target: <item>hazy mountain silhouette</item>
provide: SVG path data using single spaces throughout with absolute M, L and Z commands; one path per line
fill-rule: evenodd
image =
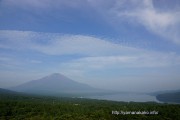
M 2 88 L 0 88 L 0 94 L 17 94 L 17 92 L 6 89 Z
M 156 96 L 157 100 L 164 102 L 171 103 L 180 103 L 180 92 L 173 92 L 169 93 L 163 93 Z
M 54 74 L 42 78 L 37 80 L 33 80 L 29 82 L 23 84 L 10 88 L 10 90 L 13 90 L 19 92 L 31 93 L 42 94 L 62 94 L 66 93 L 70 94 L 79 93 L 90 93 L 94 92 L 99 91 L 99 90 L 90 86 L 86 84 L 81 83 L 74 81 L 67 77 L 63 75 L 58 73 L 54 73 Z

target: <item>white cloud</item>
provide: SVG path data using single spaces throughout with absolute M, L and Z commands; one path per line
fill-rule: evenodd
M 22 49 L 27 48 L 28 45 L 29 47 L 31 40 L 32 36 L 36 34 L 33 34 L 33 32 L 22 31 L 18 31 L 4 30 L 0 30 L 0 40 L 1 38 L 0 46 L 1 48 L 18 49 Z
M 95 9 L 99 10 L 105 16 L 107 16 L 108 21 L 112 22 L 116 21 L 114 25 L 118 26 L 118 21 L 123 21 L 121 20 L 129 21 L 133 24 L 137 24 L 137 23 L 142 25 L 148 30 L 154 33 L 155 34 L 165 38 L 175 43 L 180 44 L 180 28 L 179 30 L 180 22 L 180 9 L 173 10 L 169 10 L 165 11 L 166 10 L 161 10 L 161 8 L 156 8 L 153 2 L 153 0 L 128 0 L 113 0 L 110 2 L 106 2 L 99 0 L 97 4 L 94 0 L 89 0 L 89 2 L 93 5 Z M 103 5 L 100 4 L 102 3 Z
M 77 1 L 71 0 L 52 0 L 54 1 L 50 0 L 15 0 L 17 1 L 11 0 L 2 0 L 1 2 L 0 0 L 1 4 L 2 4 L 7 7 L 12 7 L 12 8 L 14 7 L 19 8 L 25 10 L 35 11 L 39 13 L 46 11 L 48 11 L 56 9 L 60 10 L 66 7 L 75 8 L 80 8 L 86 6 L 84 5 L 88 5 L 86 0 L 75 0 Z
M 31 50 L 50 55 L 82 55 L 87 56 L 71 61 L 71 63 L 66 63 L 71 66 L 75 66 L 76 68 L 80 67 L 89 66 L 89 68 L 103 68 L 107 66 L 111 66 L 115 67 L 119 66 L 130 67 L 159 67 L 164 66 L 179 65 L 180 61 L 180 57 L 175 53 L 166 53 L 151 51 L 130 47 L 122 46 L 123 45 L 113 43 L 101 38 L 91 36 L 79 35 L 68 35 L 48 33 L 42 33 L 26 31 L 2 31 L 1 29 L 0 34 L 1 46 L 7 46 L 2 48 L 8 48 L 16 50 Z M 40 63 L 39 61 L 34 61 L 33 63 L 37 62 Z
M 115 26 L 119 26 L 119 25 L 118 21 L 122 21 L 123 19 L 126 21 L 130 21 L 135 24 L 139 23 L 140 24 L 142 25 L 147 29 L 155 34 L 163 37 L 166 39 L 170 40 L 175 43 L 180 44 L 180 39 L 179 41 L 180 34 L 179 30 L 180 22 L 180 9 L 170 10 L 164 11 L 166 10 L 161 10 L 161 8 L 156 8 L 154 4 L 153 0 L 142 0 L 144 1 L 138 0 L 113 0 L 109 1 L 97 0 L 78 0 L 75 2 L 72 0 L 53 0 L 55 1 L 47 0 L 15 0 L 17 1 L 11 0 L 2 0 L 1 3 L 2 4 L 7 7 L 16 7 L 30 10 L 31 11 L 36 11 L 35 14 L 39 12 L 43 14 L 44 12 L 42 11 L 49 11 L 58 9 L 63 11 L 63 8 L 72 8 L 85 10 L 87 9 L 99 12 L 100 13 L 103 20 L 104 21 L 110 21 L 111 24 L 115 24 Z M 114 23 L 111 22 L 116 22 Z
M 149 30 L 153 32 L 158 35 L 162 36 L 168 39 L 174 41 L 172 42 L 180 44 L 179 35 L 180 35 L 179 31 L 180 17 L 180 11 L 158 11 L 154 6 L 151 0 L 149 0 L 139 3 L 141 5 L 134 7 L 136 8 L 126 11 L 116 11 L 118 17 L 125 17 L 129 19 L 131 19 L 131 21 L 135 21 L 143 25 Z
M 0 37 L 1 41 L 0 44 L 1 48 L 20 49 L 18 50 L 26 49 L 39 51 L 39 52 L 51 55 L 69 55 L 73 54 L 86 55 L 94 56 L 105 55 L 129 54 L 128 51 L 131 51 L 136 54 L 137 49 L 129 47 L 121 46 L 117 44 L 112 43 L 107 40 L 96 37 L 91 36 L 79 35 L 68 35 L 46 33 L 42 33 L 26 31 L 7 31 L 1 30 L 0 33 Z
M 69 69 L 80 70 L 95 70 L 100 69 L 102 70 L 111 68 L 109 69 L 131 68 L 155 68 L 164 67 L 175 66 L 180 65 L 180 56 L 176 55 L 172 53 L 157 53 L 146 51 L 139 51 L 137 55 L 133 55 L 133 54 L 126 56 L 119 56 L 121 55 L 113 56 L 109 56 L 91 57 L 86 57 L 71 61 L 71 62 L 64 63 L 63 66 L 65 66 Z
M 54 41 L 53 39 L 53 43 L 47 46 L 41 46 L 43 45 L 36 46 L 33 48 L 44 53 L 49 54 L 55 55 L 72 54 L 89 55 L 97 56 L 102 55 L 123 54 L 127 53 L 128 50 L 132 50 L 132 49 L 136 51 L 136 50 L 132 48 L 128 48 L 124 49 L 126 47 L 120 47 L 119 45 L 111 43 L 107 41 L 100 38 L 90 36 L 78 35 L 64 35 L 59 37 L 57 37 Z

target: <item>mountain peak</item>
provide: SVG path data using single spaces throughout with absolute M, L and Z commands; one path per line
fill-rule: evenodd
M 52 80 L 55 79 L 60 79 L 58 80 L 62 79 L 61 80 L 63 79 L 68 80 L 66 79 L 70 80 L 70 79 L 62 74 L 58 73 L 54 73 L 50 75 L 45 77 L 45 78 L 52 79 Z
M 26 83 L 22 84 L 18 86 L 13 87 L 12 90 L 20 92 L 34 93 L 36 94 L 40 93 L 49 94 L 53 94 L 70 93 L 75 93 L 92 92 L 96 90 L 88 85 L 81 83 L 75 81 L 59 73 L 54 73 L 50 75 L 37 80 L 33 80 Z
M 63 74 L 58 73 L 54 73 L 49 76 L 61 76 Z
M 59 73 L 54 73 L 48 76 L 49 77 L 63 77 L 61 76 L 65 77 L 65 76 Z

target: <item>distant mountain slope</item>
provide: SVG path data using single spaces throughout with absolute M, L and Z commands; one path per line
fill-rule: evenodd
M 17 92 L 9 90 L 2 88 L 0 88 L 0 94 L 17 94 Z
M 28 93 L 45 94 L 55 94 L 68 93 L 72 94 L 77 93 L 88 93 L 98 91 L 98 89 L 96 89 L 88 85 L 74 81 L 61 74 L 57 73 L 55 73 L 49 76 L 44 77 L 40 79 L 31 81 L 11 88 L 10 89 L 15 91 Z
M 180 103 L 180 92 L 172 92 L 174 93 L 170 92 L 172 93 L 166 93 L 160 94 L 156 96 L 157 100 L 164 102 L 173 103 Z
M 150 93 L 147 94 L 151 95 L 156 96 L 160 94 L 169 93 L 173 93 L 180 92 L 180 89 L 176 90 L 170 90 L 158 91 Z

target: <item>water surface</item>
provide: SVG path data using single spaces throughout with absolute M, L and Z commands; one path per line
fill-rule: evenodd
M 155 96 L 151 96 L 146 94 L 132 94 L 130 93 L 126 94 L 122 93 L 124 94 L 114 94 L 106 95 L 92 96 L 88 96 L 87 98 L 95 99 L 104 100 L 109 100 L 118 101 L 131 102 L 129 101 L 138 102 L 148 102 L 150 101 L 159 102 L 156 98 Z

